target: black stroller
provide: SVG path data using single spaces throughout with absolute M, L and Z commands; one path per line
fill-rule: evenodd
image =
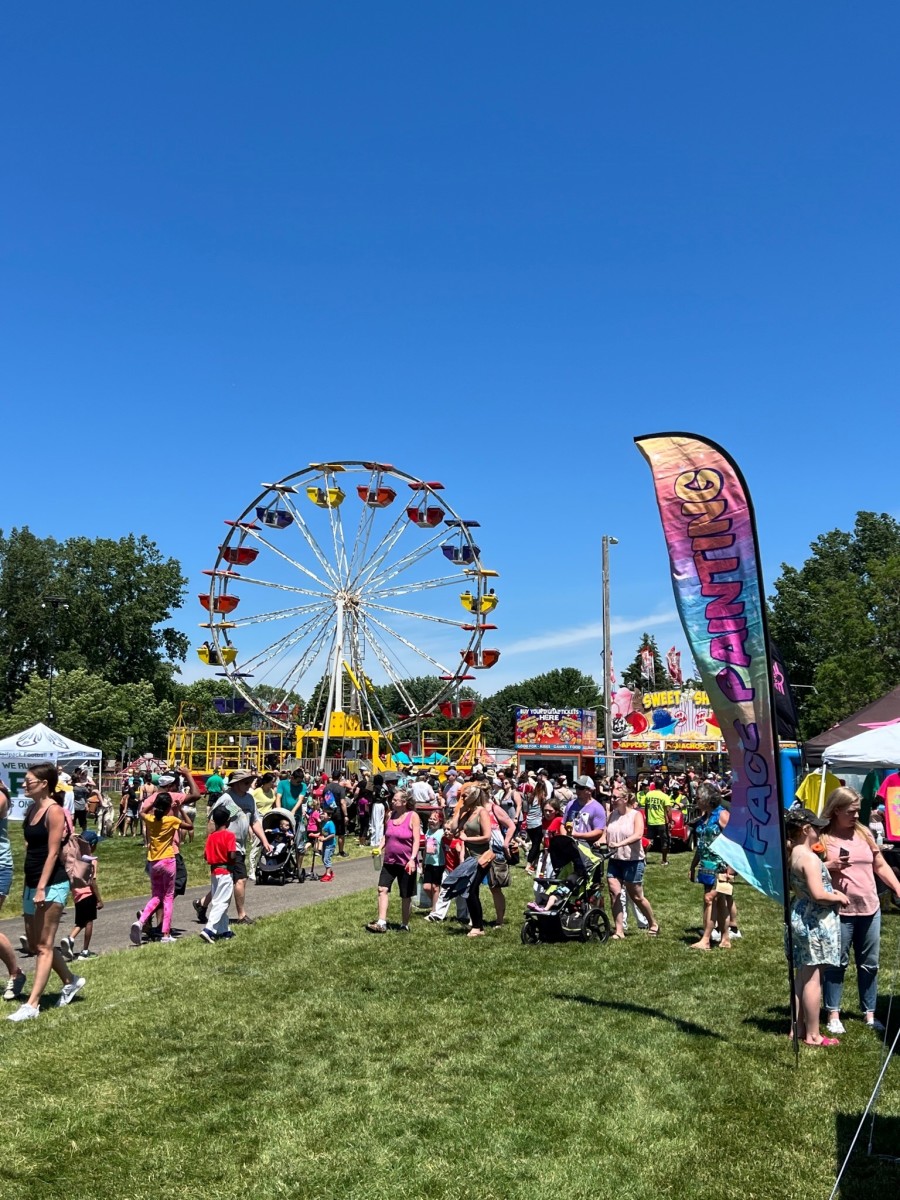
M 521 932 L 521 939 L 524 944 L 573 940 L 602 944 L 609 939 L 611 932 L 610 922 L 605 911 L 603 891 L 604 864 L 610 853 L 605 846 L 595 848 L 587 843 L 564 836 L 551 838 L 549 850 L 553 873 L 537 880 L 541 888 L 534 903 L 525 910 L 525 919 Z
M 271 853 L 262 855 L 257 865 L 255 877 L 256 884 L 273 883 L 283 885 L 290 880 L 298 878 L 298 861 L 295 842 L 295 823 L 292 814 L 285 809 L 275 808 L 263 815 L 262 824 L 271 848 Z M 290 831 L 280 828 L 285 821 L 290 825 Z

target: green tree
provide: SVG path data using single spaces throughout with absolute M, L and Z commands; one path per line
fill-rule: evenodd
M 621 674 L 622 682 L 632 690 L 640 692 L 646 690 L 651 687 L 658 690 L 670 689 L 673 685 L 659 651 L 656 638 L 645 631 L 642 636 L 635 658 Z M 651 684 L 642 674 L 642 652 L 646 649 L 650 649 L 653 655 L 654 671 L 654 679 Z
M 574 667 L 564 667 L 506 686 L 482 701 L 482 709 L 487 719 L 485 735 L 488 744 L 511 749 L 515 743 L 515 707 L 595 708 L 602 689 L 591 676 Z
M 799 569 L 783 563 L 770 604 L 770 631 L 780 649 L 796 692 L 802 736 L 808 737 L 828 727 L 900 683 L 900 525 L 891 515 L 860 511 L 851 532 L 834 529 L 818 537 L 811 545 L 811 554 Z
M 174 667 L 187 653 L 188 638 L 166 623 L 182 602 L 186 583 L 177 560 L 163 557 L 156 545 L 147 538 L 130 535 L 119 540 L 76 537 L 63 542 L 37 538 L 27 528 L 0 535 L 0 708 L 8 709 L 34 672 L 47 675 L 54 652 L 60 670 L 83 669 L 116 685 L 150 680 L 158 697 L 171 692 Z M 45 606 L 51 595 L 63 602 L 56 610 Z
M 115 757 L 128 735 L 135 737 L 135 753 L 165 754 L 168 730 L 175 716 L 173 705 L 167 700 L 157 701 L 150 681 L 116 685 L 81 667 L 69 671 L 62 671 L 53 680 L 54 728 L 65 736 L 102 750 L 106 756 Z M 35 674 L 28 681 L 8 713 L 0 714 L 0 732 L 5 735 L 21 730 L 46 719 L 48 690 L 46 678 Z

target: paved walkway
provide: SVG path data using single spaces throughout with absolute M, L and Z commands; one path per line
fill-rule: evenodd
M 248 882 L 246 893 L 246 912 L 254 918 L 274 915 L 369 889 L 372 893 L 374 910 L 377 877 L 370 855 L 363 858 L 335 863 L 335 879 L 330 883 L 308 881 L 301 884 L 292 882 L 285 885 L 257 885 Z M 142 908 L 149 895 L 149 890 L 146 896 L 106 901 L 95 923 L 91 949 L 99 953 L 130 948 L 129 931 L 137 911 Z M 175 900 L 172 933 L 178 938 L 198 934 L 200 927 L 191 903 L 205 894 L 205 887 L 192 887 Z M 15 948 L 19 949 L 19 936 L 24 930 L 21 916 L 0 920 L 0 932 L 5 933 Z M 72 927 L 74 908 L 70 900 L 60 925 L 60 937 Z M 78 949 L 82 949 L 83 939 L 78 939 Z M 26 964 L 28 956 L 23 954 L 22 959 Z

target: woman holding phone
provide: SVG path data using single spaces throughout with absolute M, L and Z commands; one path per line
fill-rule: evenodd
M 825 968 L 824 1004 L 828 1014 L 828 1033 L 838 1035 L 845 1032 L 840 1016 L 844 978 L 852 948 L 856 965 L 859 1000 L 866 1027 L 880 1033 L 885 1027 L 875 1016 L 880 940 L 881 912 L 876 883 L 876 877 L 900 899 L 900 882 L 885 860 L 870 831 L 859 822 L 861 797 L 853 788 L 843 787 L 834 790 L 827 800 L 821 816 L 828 822 L 825 832 L 826 862 L 835 890 L 846 896 L 849 902 L 840 912 L 841 951 L 839 965 Z

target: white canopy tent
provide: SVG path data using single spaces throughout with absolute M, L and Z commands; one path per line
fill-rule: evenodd
M 9 818 L 17 821 L 23 818 L 28 805 L 23 789 L 25 774 L 34 764 L 50 762 L 68 771 L 102 761 L 102 752 L 59 734 L 41 722 L 26 730 L 0 740 L 0 778 L 9 790 L 11 798 Z
M 871 729 L 835 744 L 823 751 L 823 764 L 831 768 L 864 773 L 876 769 L 900 767 L 900 723 Z

